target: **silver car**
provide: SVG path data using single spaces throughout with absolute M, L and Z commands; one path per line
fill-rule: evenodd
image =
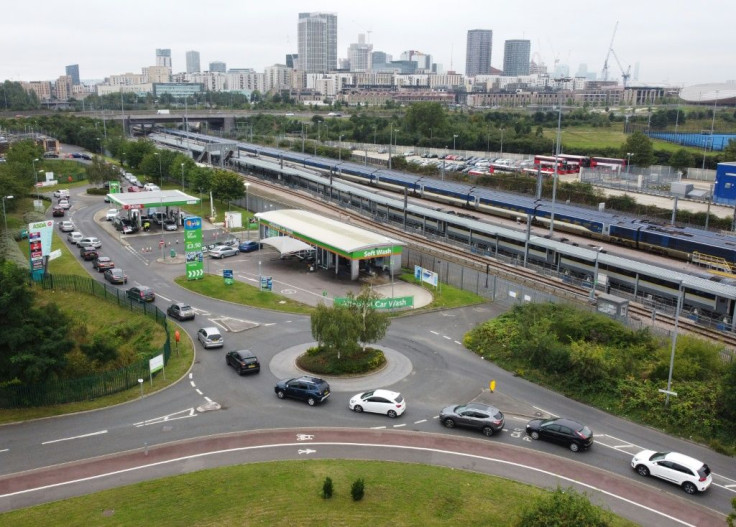
M 221 246 L 216 246 L 209 251 L 210 258 L 217 258 L 221 259 L 225 257 L 237 255 L 239 251 L 237 247 L 233 247 L 224 245 L 219 245 Z
M 207 328 L 202 328 L 198 331 L 197 336 L 198 339 L 205 349 L 220 347 L 224 347 L 224 340 L 221 335 L 219 329 L 212 327 L 205 327 Z

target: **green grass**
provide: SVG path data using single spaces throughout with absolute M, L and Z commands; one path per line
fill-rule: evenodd
M 250 464 L 206 470 L 190 474 L 156 480 L 16 511 L 0 514 L 0 523 L 17 527 L 57 524 L 86 527 L 90 525 L 123 526 L 208 526 L 291 527 L 295 525 L 363 526 L 415 526 L 482 525 L 513 526 L 518 520 L 522 510 L 545 492 L 538 488 L 483 474 L 423 465 L 368 461 L 311 460 Z M 359 502 L 353 502 L 350 493 L 351 484 L 360 477 L 365 480 L 365 497 Z M 332 499 L 321 498 L 322 483 L 328 475 L 333 480 L 334 492 Z M 615 516 L 612 527 L 630 527 L 636 524 Z
M 591 127 L 569 127 L 561 130 L 561 140 L 562 150 L 578 150 L 594 152 L 599 149 L 606 148 L 621 148 L 626 141 L 628 137 L 622 130 L 622 126 L 615 125 L 611 128 Z M 693 153 L 702 153 L 702 148 L 688 147 L 656 139 L 651 139 L 654 150 L 666 151 L 671 153 L 683 148 Z M 556 140 L 556 129 L 544 129 L 544 137 L 552 141 Z
M 422 288 L 430 292 L 433 297 L 433 301 L 428 305 L 413 311 L 412 314 L 422 310 L 443 309 L 449 309 L 479 304 L 487 302 L 487 299 L 474 293 L 453 287 L 442 282 L 438 288 L 429 285 L 415 279 L 413 273 L 402 273 L 399 278 L 404 281 Z M 400 311 L 397 315 L 401 315 Z
M 193 292 L 213 298 L 239 304 L 247 305 L 258 308 L 298 314 L 311 314 L 314 308 L 312 307 L 271 292 L 262 291 L 258 288 L 242 282 L 236 281 L 230 285 L 225 285 L 224 280 L 221 276 L 209 274 L 202 279 L 190 281 L 183 276 L 175 278 L 175 282 L 181 286 Z

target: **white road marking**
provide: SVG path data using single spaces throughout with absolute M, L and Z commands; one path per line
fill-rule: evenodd
M 163 423 L 192 417 L 196 417 L 196 413 L 193 407 L 188 409 L 170 414 L 150 419 L 132 424 L 136 427 L 140 427 Z
M 205 396 L 204 398 L 207 402 L 211 403 L 213 402 L 210 398 Z
M 453 342 L 459 345 L 463 345 L 462 343 L 456 340 Z
M 189 375 L 190 381 L 193 377 L 193 373 L 190 372 Z
M 370 429 L 378 430 L 381 429 L 385 429 L 388 427 L 384 426 L 378 426 L 374 427 L 370 427 Z
M 430 333 L 431 333 L 435 335 L 439 335 L 439 333 L 435 331 L 431 330 L 430 329 Z
M 9 449 L 2 449 L 1 451 L 0 449 L 0 453 L 9 451 Z
M 560 417 L 555 414 L 542 409 L 538 407 L 532 405 L 532 407 L 541 412 L 549 415 L 555 417 Z
M 194 388 L 196 388 L 196 385 L 194 381 L 190 381 L 191 386 Z
M 397 425 L 393 425 L 393 428 L 397 428 L 404 427 L 407 425 L 405 424 L 399 424 Z
M 296 434 L 296 440 L 299 441 L 310 441 L 314 439 L 314 435 L 306 434 Z
M 83 438 L 106 434 L 109 431 L 105 430 L 100 431 L 87 434 L 54 440 L 47 441 L 40 444 L 44 445 L 51 444 L 66 441 Z
M 428 419 L 422 419 L 424 420 L 415 421 L 414 424 L 420 424 L 428 421 L 426 420 Z
M 159 294 L 158 296 L 157 294 L 158 298 L 164 299 L 167 302 L 171 302 L 171 299 L 170 299 Z
M 203 395 L 203 392 L 199 389 L 197 387 L 196 391 L 199 395 Z
M 447 340 L 452 340 L 450 336 L 444 335 L 443 334 L 443 338 Z
M 298 452 L 299 455 L 303 454 L 307 454 L 308 455 L 314 453 L 316 453 L 316 450 L 310 449 L 299 449 Z

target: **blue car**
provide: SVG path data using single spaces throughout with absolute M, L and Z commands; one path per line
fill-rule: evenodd
M 261 248 L 261 244 L 256 241 L 242 241 L 238 247 L 239 251 L 244 253 L 256 251 Z

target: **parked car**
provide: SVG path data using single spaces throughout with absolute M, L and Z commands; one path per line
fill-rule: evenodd
M 65 209 L 64 208 L 57 205 L 53 207 L 52 212 L 52 216 L 55 217 L 64 217 L 65 213 Z
M 126 292 L 126 296 L 130 299 L 136 301 L 140 303 L 149 302 L 155 302 L 155 296 L 154 292 L 150 287 L 144 286 L 139 287 L 135 287 L 129 288 Z
M 542 439 L 568 446 L 572 452 L 577 452 L 581 449 L 589 448 L 593 443 L 593 433 L 587 426 L 572 420 L 564 418 L 552 418 L 550 419 L 535 419 L 530 421 L 526 426 L 526 432 L 533 440 Z
M 98 256 L 93 262 L 93 268 L 99 272 L 103 272 L 108 269 L 111 269 L 115 267 L 113 260 L 110 257 L 98 255 Z
M 69 201 L 66 199 L 62 199 L 58 202 L 57 206 L 65 210 L 71 209 L 70 208 L 71 206 Z
M 221 259 L 226 257 L 233 256 L 237 255 L 239 251 L 237 247 L 232 247 L 224 245 L 219 245 L 209 250 L 210 257 L 215 258 Z
M 146 183 L 143 188 L 146 191 L 160 191 L 160 187 L 159 186 L 152 183 Z
M 257 241 L 242 241 L 238 246 L 239 252 L 246 253 L 256 251 L 261 249 L 261 244 Z
M 61 232 L 65 232 L 69 233 L 73 231 L 74 231 L 75 227 L 72 221 L 63 221 L 59 223 L 59 228 Z
M 118 211 L 117 209 L 108 209 L 106 213 L 106 221 L 112 221 L 117 217 Z
M 489 437 L 502 430 L 505 420 L 503 413 L 495 407 L 480 403 L 469 403 L 462 405 L 454 405 L 444 408 L 439 415 L 439 420 L 446 428 L 453 428 L 457 426 L 477 429 L 483 432 L 483 434 Z
M 91 246 L 97 249 L 101 248 L 101 241 L 96 237 L 84 237 L 77 242 L 77 245 L 82 246 Z
M 195 317 L 195 312 L 192 307 L 187 304 L 181 303 L 175 303 L 170 305 L 167 309 L 167 315 L 177 319 L 181 321 L 188 320 L 193 320 Z
M 199 329 L 197 336 L 198 339 L 205 349 L 217 347 L 222 347 L 224 344 L 224 340 L 221 335 L 219 330 L 215 327 L 206 327 Z
M 260 370 L 260 364 L 258 359 L 250 350 L 239 350 L 235 351 L 226 352 L 226 363 L 231 366 L 241 375 L 248 373 L 258 373 Z
M 386 415 L 391 418 L 395 418 L 403 414 L 406 409 L 406 403 L 403 397 L 400 393 L 382 389 L 377 389 L 370 391 L 359 393 L 351 398 L 348 405 L 349 409 L 359 413 L 364 412 L 376 413 Z
M 92 261 L 98 258 L 98 254 L 97 249 L 92 246 L 88 245 L 80 245 L 80 255 L 84 261 Z
M 128 187 L 127 188 L 127 192 L 140 192 L 141 190 L 139 187 L 132 185 Z
M 283 399 L 288 397 L 305 401 L 311 406 L 322 402 L 328 398 L 331 392 L 328 383 L 322 379 L 310 376 L 303 376 L 301 377 L 281 380 L 276 385 L 274 389 L 278 398 Z
M 680 486 L 686 493 L 693 494 L 707 490 L 712 482 L 712 475 L 708 465 L 691 457 L 675 452 L 658 452 L 650 450 L 644 450 L 635 455 L 632 459 L 631 464 L 638 474 L 645 477 L 652 476 L 660 478 Z
M 175 220 L 171 219 L 165 219 L 163 223 L 164 230 L 169 231 L 176 231 L 178 228 L 177 222 Z
M 72 231 L 68 233 L 67 238 L 69 242 L 76 245 L 78 241 L 85 237 L 84 236 L 81 232 L 76 231 Z
M 127 276 L 122 269 L 116 268 L 105 270 L 104 274 L 104 278 L 109 282 L 115 284 L 127 284 Z

